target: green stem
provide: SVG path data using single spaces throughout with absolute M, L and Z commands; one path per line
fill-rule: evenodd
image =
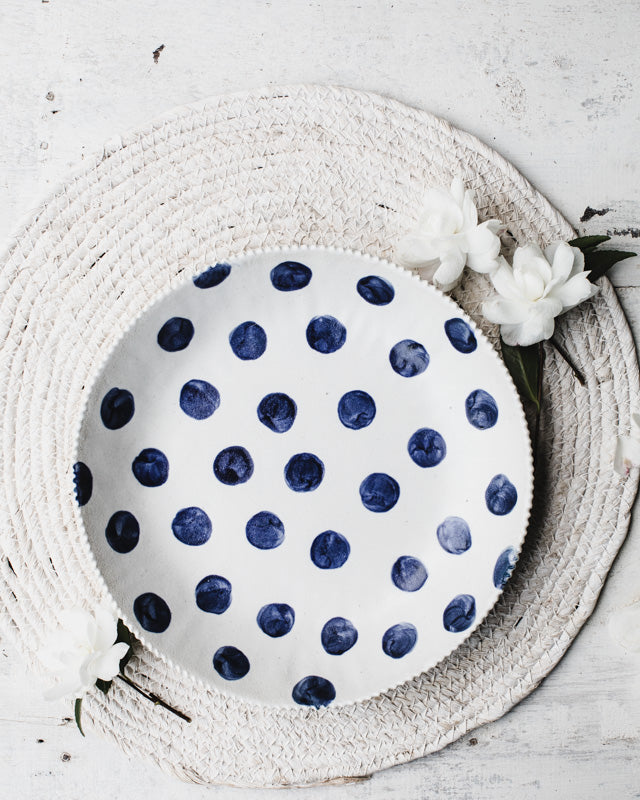
M 153 693 L 147 693 L 138 686 L 130 679 L 120 672 L 116 677 L 128 685 L 141 695 L 155 704 L 162 707 L 189 723 L 192 721 L 189 716 L 171 706 Z
M 544 361 L 544 347 L 542 342 L 538 342 L 538 365 L 537 388 L 536 394 L 537 402 L 534 436 L 534 449 L 533 453 L 534 471 L 537 461 L 540 427 L 542 404 L 543 373 Z
M 575 366 L 566 350 L 563 348 L 555 338 L 551 338 L 550 342 L 558 353 L 571 369 L 579 383 L 583 386 L 586 386 L 586 380 L 580 370 Z

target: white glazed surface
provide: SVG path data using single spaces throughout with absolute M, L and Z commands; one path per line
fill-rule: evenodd
M 446 336 L 444 322 L 465 315 L 451 300 L 399 268 L 357 253 L 295 247 L 288 250 L 250 253 L 232 261 L 231 275 L 218 286 L 201 290 L 190 280 L 163 298 L 137 320 L 111 354 L 92 389 L 82 424 L 77 458 L 91 467 L 94 493 L 81 512 L 99 568 L 124 618 L 143 641 L 204 682 L 251 700 L 274 705 L 292 705 L 292 686 L 308 675 L 322 676 L 335 686 L 337 705 L 373 696 L 435 665 L 471 633 L 498 599 L 492 571 L 500 554 L 510 546 L 517 552 L 525 532 L 531 497 L 530 447 L 520 403 L 506 370 L 484 337 L 477 331 L 478 349 L 466 355 L 456 350 Z M 246 447 L 254 460 L 254 474 L 246 483 L 228 486 L 215 479 L 212 465 L 217 452 L 234 444 Z M 399 502 L 385 514 L 366 510 L 357 491 L 363 478 L 376 471 L 392 475 L 400 485 Z M 182 385 L 194 378 L 207 380 L 220 391 L 220 406 L 208 419 L 196 420 L 183 413 L 178 402 Z M 315 491 L 293 492 L 282 475 L 290 456 L 303 452 L 318 454 L 325 466 L 324 480 Z M 298 414 L 290 431 L 275 434 L 258 420 L 256 406 L 269 392 L 283 392 L 295 399 Z M 322 355 L 310 347 L 304 334 L 309 320 L 328 313 L 346 325 L 347 341 L 337 352 Z M 172 534 L 171 523 L 179 508 L 202 507 L 212 521 L 213 533 L 205 545 L 187 546 Z M 345 534 L 352 550 L 340 569 L 319 569 L 308 555 L 315 536 L 328 529 Z M 371 425 L 352 431 L 339 422 L 337 407 L 342 394 L 353 389 L 365 390 L 375 399 L 376 415 Z M 244 532 L 248 519 L 262 509 L 276 513 L 286 526 L 283 544 L 269 551 L 251 546 Z M 447 443 L 447 456 L 435 467 L 421 468 L 410 459 L 406 446 L 412 434 L 424 426 L 439 431 Z M 390 367 L 389 352 L 396 343 L 409 338 L 425 344 L 431 360 L 423 374 L 403 378 Z M 140 524 L 140 541 L 130 553 L 116 553 L 106 541 L 105 526 L 112 513 L 123 508 L 133 513 Z M 256 360 L 239 360 L 229 346 L 229 333 L 246 319 L 258 322 L 267 331 L 267 350 Z M 232 585 L 231 605 L 223 614 L 205 613 L 196 606 L 194 592 L 200 580 L 209 574 L 224 576 Z M 134 477 L 130 463 L 146 447 L 158 448 L 169 458 L 169 479 L 160 487 L 142 487 Z M 99 414 L 102 399 L 113 386 L 128 389 L 136 400 L 134 418 L 116 431 L 105 428 Z M 135 597 L 147 591 L 162 596 L 171 610 L 171 621 L 165 632 L 144 631 L 132 610 Z M 319 637 L 324 624 L 334 616 L 349 619 L 359 632 L 356 644 L 340 656 L 326 653 Z M 265 635 L 255 622 L 259 609 L 269 603 L 288 603 L 296 612 L 291 632 L 277 639 Z M 471 529 L 472 547 L 458 556 L 444 551 L 435 535 L 439 524 L 448 516 L 464 517 Z M 465 415 L 465 398 L 478 388 L 488 391 L 498 404 L 498 422 L 486 431 L 472 427 Z M 496 474 L 506 474 L 519 491 L 515 509 L 503 517 L 489 513 L 483 494 Z M 177 316 L 191 319 L 196 332 L 186 350 L 167 352 L 157 345 L 157 333 L 168 318 Z M 270 282 L 270 270 L 283 261 L 300 261 L 312 269 L 310 285 L 296 291 L 277 291 Z M 391 580 L 392 564 L 406 554 L 423 562 L 429 577 L 418 591 L 400 591 Z M 443 609 L 459 594 L 472 594 L 476 603 L 475 620 L 467 630 L 452 633 L 443 628 Z M 225 680 L 211 667 L 214 651 L 229 644 L 242 650 L 251 666 L 242 679 Z M 390 658 L 380 647 L 384 632 L 403 621 L 416 625 L 418 643 L 402 658 Z M 357 280 L 374 273 L 394 285 L 395 299 L 385 306 L 367 303 L 356 291 Z

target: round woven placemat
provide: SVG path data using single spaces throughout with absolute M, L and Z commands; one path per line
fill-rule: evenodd
M 413 224 L 426 186 L 447 184 L 457 172 L 476 193 L 481 216 L 502 218 L 518 242 L 572 238 L 571 227 L 505 160 L 473 138 L 428 114 L 375 95 L 337 88 L 297 87 L 221 97 L 178 111 L 112 143 L 93 164 L 61 187 L 23 228 L 0 262 L 1 518 L 0 599 L 4 624 L 29 663 L 37 668 L 36 650 L 45 630 L 57 625 L 60 610 L 78 602 L 92 608 L 106 591 L 81 536 L 72 487 L 74 435 L 85 392 L 103 358 L 130 321 L 182 275 L 251 248 L 296 244 L 336 245 L 392 259 L 394 243 Z M 117 742 L 129 754 L 148 757 L 185 780 L 258 786 L 311 783 L 362 775 L 433 752 L 476 726 L 499 717 L 531 691 L 557 663 L 592 610 L 613 559 L 626 534 L 638 474 L 623 479 L 611 469 L 616 436 L 630 432 L 630 410 L 639 408 L 638 366 L 631 334 L 610 284 L 603 279 L 600 294 L 562 319 L 558 335 L 587 378 L 583 388 L 551 348 L 546 350 L 546 402 L 539 444 L 534 509 L 522 557 L 499 603 L 473 636 L 436 668 L 379 697 L 347 707 L 291 710 L 254 706 L 201 687 L 140 647 L 129 668 L 139 682 L 194 718 L 189 725 L 116 683 L 107 697 L 95 690 L 84 702 L 84 723 Z M 490 288 L 482 276 L 469 275 L 455 297 L 480 325 L 479 304 Z

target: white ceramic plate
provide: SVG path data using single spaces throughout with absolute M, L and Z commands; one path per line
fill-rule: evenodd
M 295 248 L 251 253 L 209 268 L 162 298 L 134 324 L 111 353 L 92 387 L 80 427 L 75 475 L 82 520 L 100 570 L 126 622 L 147 645 L 208 684 L 253 701 L 279 705 L 347 703 L 375 695 L 435 665 L 468 637 L 494 604 L 516 560 L 527 525 L 532 491 L 531 448 L 520 402 L 501 360 L 454 302 L 403 270 L 368 256 L 330 249 Z

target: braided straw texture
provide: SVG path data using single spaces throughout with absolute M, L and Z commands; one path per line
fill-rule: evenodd
M 502 218 L 518 243 L 572 238 L 571 226 L 505 160 L 470 136 L 431 115 L 378 96 L 332 87 L 297 87 L 221 97 L 176 112 L 112 143 L 95 162 L 58 189 L 22 229 L 0 261 L 1 519 L 0 603 L 4 625 L 30 665 L 37 669 L 36 651 L 45 631 L 57 626 L 60 610 L 78 603 L 93 607 L 107 592 L 81 535 L 72 489 L 73 440 L 85 391 L 104 356 L 130 321 L 184 274 L 249 249 L 292 244 L 334 245 L 392 259 L 394 242 L 414 223 L 425 186 L 447 184 L 457 172 L 476 193 L 481 216 Z M 117 742 L 129 754 L 148 757 L 187 781 L 257 786 L 313 783 L 359 776 L 436 751 L 477 726 L 499 717 L 534 689 L 559 660 L 592 611 L 611 564 L 627 532 L 638 475 L 622 478 L 611 469 L 616 436 L 629 433 L 631 409 L 639 408 L 638 368 L 632 337 L 611 285 L 604 279 L 598 296 L 564 317 L 557 334 L 588 380 L 582 388 L 552 348 L 546 350 L 545 406 L 539 443 L 534 508 L 523 553 L 499 603 L 472 637 L 436 668 L 374 699 L 341 708 L 285 710 L 254 706 L 203 688 L 139 646 L 128 670 L 139 683 L 194 718 L 189 725 L 116 682 L 107 697 L 95 690 L 84 701 L 84 725 Z M 480 325 L 479 306 L 490 287 L 482 276 L 469 275 L 455 297 Z

